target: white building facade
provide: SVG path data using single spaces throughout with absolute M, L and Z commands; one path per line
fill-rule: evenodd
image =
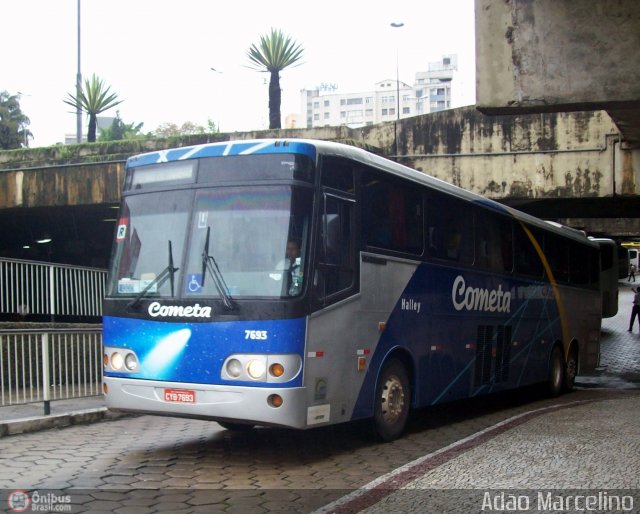
M 417 72 L 415 78 L 414 88 L 416 96 L 416 108 L 417 114 L 422 114 L 444 110 L 452 107 L 452 86 L 454 86 L 458 68 L 457 61 L 457 55 L 444 55 L 440 61 L 430 62 L 427 71 Z
M 310 90 L 305 88 L 301 92 L 301 117 L 299 126 L 309 128 L 344 125 L 354 128 L 400 119 L 445 109 L 452 107 L 452 85 L 455 81 L 455 73 L 457 69 L 457 56 L 449 55 L 436 62 L 429 63 L 428 70 L 416 73 L 414 85 L 410 86 L 404 82 L 393 79 L 388 79 L 377 82 L 372 91 L 353 93 L 338 93 L 336 86 L 326 85 Z

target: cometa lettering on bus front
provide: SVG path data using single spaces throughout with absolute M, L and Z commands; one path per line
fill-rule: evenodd
M 211 307 L 207 306 L 201 306 L 197 304 L 190 306 L 162 305 L 158 302 L 154 302 L 149 305 L 148 312 L 151 317 L 183 317 L 206 318 L 211 318 Z
M 452 291 L 452 301 L 455 309 L 458 311 L 465 309 L 469 311 L 478 311 L 508 313 L 510 312 L 511 296 L 511 292 L 502 290 L 502 285 L 498 285 L 498 289 L 488 289 L 467 287 L 464 277 L 459 274 L 454 281 Z

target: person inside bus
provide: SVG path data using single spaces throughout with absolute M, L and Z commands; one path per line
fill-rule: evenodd
M 446 254 L 445 258 L 452 260 L 458 260 L 460 256 L 461 233 L 456 231 L 452 231 L 448 233 L 446 248 Z
M 285 272 L 286 289 L 285 289 L 290 296 L 296 296 L 300 291 L 302 287 L 301 252 L 299 243 L 294 238 L 288 238 L 285 254 L 285 259 L 278 264 L 277 269 Z
M 632 288 L 632 291 L 634 294 L 633 304 L 631 314 L 630 322 L 628 331 L 631 332 L 635 321 L 638 316 L 638 324 L 640 329 L 640 288 Z

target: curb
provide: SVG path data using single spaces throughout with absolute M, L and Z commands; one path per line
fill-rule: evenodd
M 91 423 L 108 419 L 116 419 L 124 416 L 127 414 L 121 414 L 111 411 L 106 407 L 88 409 L 75 411 L 69 413 L 52 415 L 44 417 L 40 416 L 36 417 L 24 418 L 0 423 L 0 438 L 7 436 L 39 431 L 54 428 L 60 428 L 74 425 Z

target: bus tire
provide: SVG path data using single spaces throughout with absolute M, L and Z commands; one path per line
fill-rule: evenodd
M 251 431 L 254 427 L 254 425 L 250 424 L 237 423 L 221 421 L 216 422 L 225 429 L 230 431 L 243 432 Z
M 578 354 L 575 348 L 572 348 L 569 353 L 565 366 L 563 386 L 563 390 L 566 392 L 573 390 L 577 374 L 578 366 Z
M 375 436 L 384 441 L 391 441 L 399 437 L 403 432 L 407 422 L 409 411 L 411 394 L 409 380 L 405 366 L 398 359 L 391 359 L 383 366 L 376 389 L 373 424 Z
M 563 389 L 565 381 L 565 368 L 563 354 L 561 347 L 556 345 L 551 352 L 548 375 L 547 388 L 549 396 L 554 397 L 560 395 Z

